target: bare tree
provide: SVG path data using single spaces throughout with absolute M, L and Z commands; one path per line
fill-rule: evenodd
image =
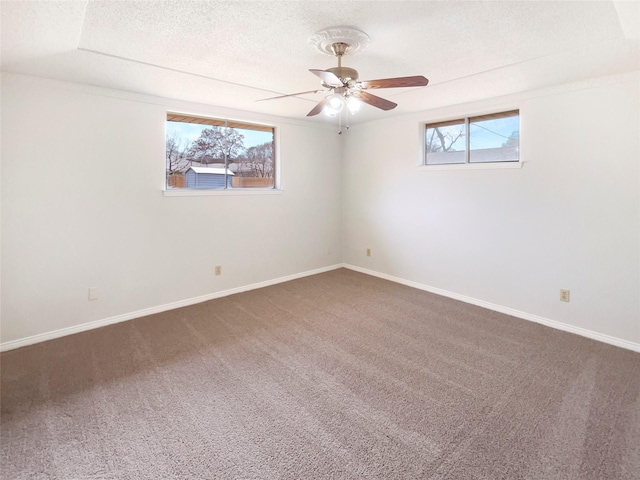
M 187 169 L 190 163 L 187 153 L 189 149 L 189 142 L 181 137 L 178 132 L 173 132 L 166 136 L 166 151 L 167 171 L 171 174 L 183 172 Z
M 241 171 L 246 175 L 253 177 L 269 178 L 273 178 L 274 172 L 273 146 L 272 142 L 268 142 L 261 145 L 251 147 L 247 150 L 246 155 L 241 161 L 242 167 Z
M 234 128 L 226 127 L 213 126 L 202 131 L 199 138 L 193 142 L 189 150 L 188 154 L 191 160 L 201 163 L 214 163 L 218 162 L 227 164 L 236 159 L 244 152 L 244 136 Z
M 451 150 L 451 149 L 458 139 L 464 136 L 464 125 L 460 125 L 458 129 L 447 128 L 442 131 L 440 127 L 428 128 L 427 133 L 428 133 L 427 144 L 427 152 L 446 152 Z M 428 134 L 430 129 L 430 135 Z
M 502 145 L 502 147 L 517 147 L 519 144 L 519 131 L 513 131 L 512 133 Z

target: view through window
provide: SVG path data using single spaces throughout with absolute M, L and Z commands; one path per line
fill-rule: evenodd
M 168 113 L 166 125 L 166 189 L 227 189 L 250 188 L 275 188 L 275 150 L 274 127 L 235 121 Z
M 511 111 L 427 124 L 425 136 L 425 164 L 430 165 L 477 163 L 519 162 L 519 110 Z

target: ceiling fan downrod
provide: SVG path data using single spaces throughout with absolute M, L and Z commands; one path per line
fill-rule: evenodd
M 344 42 L 336 42 L 332 44 L 331 49 L 335 56 L 338 57 L 338 67 L 341 67 L 341 62 L 342 56 L 346 54 L 349 47 L 349 44 L 348 44 Z
M 343 42 L 336 42 L 332 44 L 331 49 L 338 60 L 338 66 L 325 70 L 332 73 L 339 78 L 341 82 L 345 85 L 351 80 L 354 82 L 358 80 L 358 72 L 352 68 L 342 66 L 342 57 L 348 53 L 350 48 L 350 44 Z

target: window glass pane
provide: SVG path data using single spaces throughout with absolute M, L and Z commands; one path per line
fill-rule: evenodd
M 470 163 L 507 162 L 517 162 L 519 158 L 519 111 L 502 113 L 470 118 L 469 123 L 469 129 Z
M 465 124 L 464 120 L 457 120 L 455 121 L 445 122 L 430 124 L 426 125 L 426 164 L 431 165 L 466 163 L 466 151 Z
M 168 114 L 166 125 L 166 158 L 167 188 L 213 189 L 250 188 L 275 188 L 274 128 L 270 127 L 245 123 L 172 114 Z

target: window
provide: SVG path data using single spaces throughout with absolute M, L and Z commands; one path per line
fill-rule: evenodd
M 425 134 L 425 165 L 431 165 L 470 164 L 508 162 L 519 162 L 519 112 L 518 110 L 427 124 Z
M 168 113 L 166 124 L 166 190 L 185 189 L 274 189 L 276 174 L 274 127 L 236 121 L 192 116 L 173 113 Z

